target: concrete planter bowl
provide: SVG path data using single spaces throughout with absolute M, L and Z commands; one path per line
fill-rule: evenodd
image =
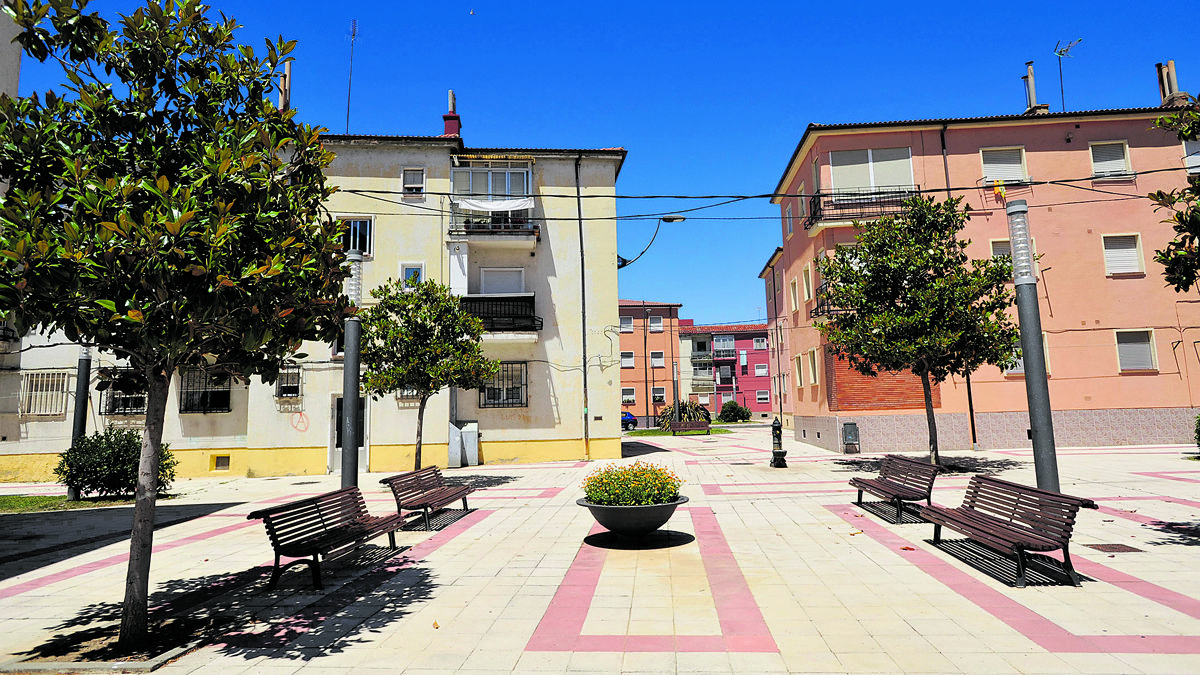
M 578 499 L 577 504 L 588 508 L 598 523 L 613 533 L 629 538 L 640 538 L 660 528 L 671 518 L 677 507 L 688 502 L 688 497 L 680 495 L 675 501 L 661 504 L 622 506 L 599 505 L 588 502 L 585 498 Z

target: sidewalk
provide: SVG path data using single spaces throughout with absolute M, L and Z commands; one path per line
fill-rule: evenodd
M 633 549 L 606 535 L 575 501 L 591 464 L 492 465 L 444 472 L 479 487 L 469 500 L 473 511 L 432 533 L 405 530 L 396 537 L 405 550 L 394 556 L 383 536 L 351 557 L 324 567 L 325 592 L 313 592 L 306 567 L 291 568 L 272 593 L 262 590 L 274 559 L 261 524 L 244 515 L 266 505 L 338 488 L 338 476 L 179 481 L 181 498 L 162 503 L 173 523 L 156 531 L 151 605 L 234 619 L 222 638 L 163 667 L 157 673 L 350 675 L 368 669 L 402 673 L 770 673 L 803 672 L 908 673 L 1179 673 L 1200 671 L 1200 579 L 1195 572 L 1200 533 L 1200 463 L 1185 460 L 1195 447 L 1059 449 L 1061 490 L 1098 501 L 1101 509 L 1081 512 L 1071 549 L 1083 588 L 1035 583 L 1020 590 L 1003 582 L 1010 572 L 999 559 L 948 532 L 942 548 L 931 545 L 932 525 L 918 523 L 893 524 L 855 505 L 848 480 L 878 457 L 836 455 L 786 439 L 788 469 L 770 469 L 769 429 L 746 428 L 727 435 L 627 438 L 626 451 L 681 474 L 690 500 L 650 542 L 653 548 Z M 129 526 L 124 512 L 108 517 L 109 531 L 64 513 L 58 537 L 14 537 L 5 545 L 39 553 L 0 563 L 0 664 L 11 669 L 34 649 L 100 621 L 118 618 L 129 544 L 114 533 Z M 1032 486 L 1035 482 L 1030 451 L 946 452 L 942 460 Z M 970 472 L 939 476 L 933 501 L 957 506 Z M 383 514 L 396 507 L 375 474 L 359 480 L 372 513 Z M 0 484 L 0 494 L 54 488 Z M 9 532 L 17 517 L 0 515 L 0 531 Z M 70 548 L 71 535 L 88 543 Z

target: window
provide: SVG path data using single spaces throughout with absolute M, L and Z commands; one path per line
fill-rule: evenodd
M 231 411 L 231 382 L 228 375 L 210 375 L 202 369 L 191 368 L 181 370 L 180 379 L 179 410 L 180 414 L 195 413 L 219 413 Z
M 665 387 L 652 387 L 652 401 L 655 403 L 665 403 Z
M 621 368 L 635 368 L 635 354 L 631 351 L 623 351 L 620 353 L 621 361 Z
M 702 405 L 710 405 L 710 398 L 708 394 L 700 394 L 697 396 L 698 402 Z
M 901 187 L 909 187 L 913 185 L 910 151 L 908 147 L 894 148 L 868 149 L 830 152 L 830 159 L 833 192 L 836 199 L 837 193 L 863 193 L 878 189 Z
M 753 346 L 755 350 L 763 350 L 767 349 L 767 337 L 757 337 L 753 339 Z
M 1093 177 L 1097 178 L 1112 177 L 1122 177 L 1130 175 L 1130 168 L 1128 162 L 1126 144 L 1123 140 L 1114 142 L 1099 142 L 1090 144 L 1092 163 Z
M 481 294 L 504 294 L 521 293 L 525 292 L 524 281 L 524 268 L 480 268 L 480 278 Z
M 800 195 L 797 199 L 797 215 L 801 217 L 807 216 L 807 199 L 805 196 L 805 186 L 802 182 L 796 192 Z
M 101 392 L 100 408 L 101 414 L 111 416 L 121 416 L 144 415 L 146 411 L 146 389 L 136 370 L 129 368 L 101 368 L 101 382 L 98 388 Z
M 708 342 L 705 340 L 696 340 L 694 351 L 702 353 L 706 353 L 709 351 Z
M 456 195 L 467 196 L 479 200 L 505 200 L 529 196 L 530 176 L 530 163 L 526 161 L 467 161 L 461 167 L 452 169 L 452 190 Z
M 768 390 L 756 390 L 756 402 L 761 403 L 768 403 L 770 402 Z
M 414 286 L 424 281 L 424 263 L 402 263 L 400 266 L 400 275 L 404 286 Z
M 809 380 L 808 384 L 813 385 L 818 384 L 817 370 L 818 368 L 818 349 L 813 349 L 808 352 L 808 362 Z
M 19 414 L 23 416 L 56 416 L 65 414 L 68 394 L 68 382 L 70 371 L 62 370 L 60 371 L 39 371 L 22 373 L 19 406 Z
M 1024 357 L 1019 357 L 1015 366 L 1003 372 L 1006 375 L 1025 375 L 1024 361 Z M 1043 331 L 1042 338 L 1042 349 L 1046 372 L 1050 373 L 1049 353 L 1048 346 L 1047 335 Z
M 693 377 L 698 378 L 711 379 L 713 376 L 713 370 L 711 366 L 706 366 L 702 367 L 693 367 Z
M 651 351 L 650 353 L 651 367 L 665 367 L 664 351 Z
M 732 370 L 730 366 L 719 366 L 719 379 L 718 384 L 725 385 L 733 384 L 732 374 Z
M 663 332 L 663 316 L 648 316 L 649 332 Z
M 1138 330 L 1134 331 L 1115 331 L 1119 366 L 1120 371 L 1149 371 L 1156 370 L 1156 363 L 1152 330 Z
M 1106 275 L 1143 274 L 1142 259 L 1139 237 L 1136 233 L 1129 235 L 1103 235 L 1103 241 Z
M 721 398 L 722 404 L 727 403 L 733 400 L 733 394 L 728 392 L 721 393 Z
M 754 369 L 754 375 L 759 377 L 768 376 L 768 364 L 761 363 L 759 364 L 755 364 Z
M 729 358 L 734 356 L 733 352 L 735 347 L 735 341 L 732 335 L 721 335 L 713 337 L 713 350 L 726 352 L 723 357 Z
M 620 316 L 620 332 L 625 333 L 632 333 L 634 329 L 633 320 L 633 316 Z
M 1184 150 L 1184 164 L 1188 174 L 1196 174 L 1200 173 L 1200 140 L 1186 140 L 1183 142 Z
M 790 236 L 793 232 L 793 223 L 792 208 L 790 204 L 785 207 L 785 215 L 786 233 Z
M 991 240 L 990 244 L 993 258 L 997 258 L 1007 256 L 1011 257 L 1011 244 L 1010 240 L 1005 239 L 1003 240 Z M 1037 275 L 1039 268 L 1037 257 L 1036 240 L 1031 238 L 1030 243 L 1031 255 L 1034 255 L 1034 271 Z
M 632 404 L 636 403 L 636 388 L 621 388 L 622 404 Z
M 1019 183 L 1027 181 L 1028 177 L 1024 165 L 1024 158 L 1023 147 L 1001 148 L 981 149 L 984 179 L 985 183 L 1003 182 L 1008 183 Z
M 789 282 L 790 300 L 791 304 L 790 306 L 792 312 L 798 311 L 799 307 L 799 299 L 797 285 L 797 281 L 793 279 Z
M 301 390 L 302 374 L 301 367 L 298 365 L 285 365 L 280 368 L 278 379 L 276 381 L 275 396 L 278 398 L 299 398 L 301 395 Z
M 487 382 L 480 389 L 479 408 L 500 408 L 527 407 L 527 362 L 502 362 L 498 373 L 492 380 Z
M 802 272 L 803 294 L 803 298 L 805 301 L 809 301 L 813 299 L 812 271 L 811 265 L 805 265 Z
M 795 386 L 798 388 L 804 386 L 803 367 L 802 368 L 803 361 L 803 357 L 797 355 L 794 359 Z
M 343 247 L 345 251 L 357 250 L 367 257 L 373 256 L 373 225 L 372 220 L 363 218 L 342 218 L 348 229 L 343 238 Z
M 403 196 L 410 199 L 423 197 L 425 189 L 425 172 L 423 168 L 409 169 L 407 168 L 403 170 L 402 185 Z

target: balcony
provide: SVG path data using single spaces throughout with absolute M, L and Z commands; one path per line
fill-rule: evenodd
M 810 197 L 808 215 L 804 223 L 804 229 L 810 229 L 819 222 L 863 220 L 867 220 L 901 213 L 903 200 L 916 196 L 920 193 L 920 185 L 873 188 L 840 189 L 832 192 L 819 192 Z
M 815 294 L 816 304 L 809 312 L 809 318 L 814 319 L 827 316 L 830 317 L 842 314 L 850 313 L 852 310 L 833 307 L 829 302 L 827 298 L 828 283 L 824 282 L 817 287 Z
M 449 233 L 451 237 L 463 237 L 474 243 L 482 243 L 494 247 L 533 250 L 540 239 L 540 224 L 533 219 L 534 207 L 533 197 L 514 199 L 478 200 L 459 199 L 453 200 Z
M 711 362 L 713 356 L 712 351 L 693 351 L 690 356 L 692 362 L 695 363 Z
M 462 307 L 466 311 L 480 318 L 483 321 L 485 332 L 535 332 L 543 329 L 543 319 L 535 314 L 535 298 L 533 293 L 516 293 L 514 294 L 482 294 L 468 295 L 461 298 Z
M 714 349 L 712 352 L 714 359 L 733 359 L 737 358 L 737 349 Z

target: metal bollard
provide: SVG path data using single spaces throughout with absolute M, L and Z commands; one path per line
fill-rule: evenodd
M 769 466 L 776 468 L 787 468 L 785 457 L 787 452 L 782 448 L 782 425 L 780 420 L 777 416 L 771 426 L 772 430 L 772 458 Z

